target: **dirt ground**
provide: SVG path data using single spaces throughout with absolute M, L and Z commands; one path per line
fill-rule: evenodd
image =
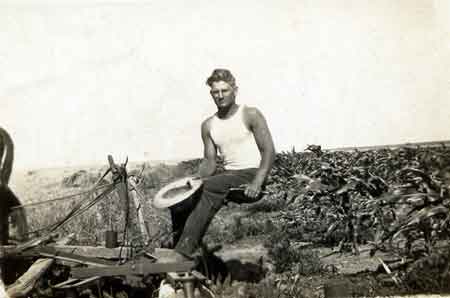
M 332 253 L 334 249 L 322 247 L 310 248 L 318 253 L 324 265 L 329 265 L 337 271 L 323 274 L 319 274 L 307 276 L 301 275 L 297 276 L 293 276 L 288 273 L 279 275 L 275 275 L 275 278 L 286 280 L 297 278 L 296 284 L 301 285 L 301 289 L 302 297 L 320 298 L 323 297 L 341 297 L 333 295 L 346 295 L 345 297 L 441 297 L 450 297 L 450 291 L 448 294 L 440 293 L 414 293 L 414 290 L 396 286 L 392 278 L 384 272 L 380 265 L 378 258 L 387 259 L 394 257 L 386 253 L 377 253 L 372 258 L 369 254 L 367 247 L 363 247 L 360 255 L 355 255 L 350 252 L 346 253 Z M 250 262 L 256 262 L 262 255 L 266 260 L 265 265 L 269 270 L 268 275 L 272 275 L 273 265 L 270 259 L 267 255 L 267 250 L 261 242 L 256 239 L 248 239 L 232 245 L 225 246 L 218 254 L 225 260 L 235 257 L 241 258 Z M 245 283 L 237 283 L 232 287 L 239 288 L 245 288 Z M 302 243 L 298 246 L 307 247 L 307 243 Z M 289 284 L 284 285 L 288 288 Z

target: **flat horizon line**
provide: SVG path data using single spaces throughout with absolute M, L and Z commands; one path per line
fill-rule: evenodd
M 79 168 L 109 167 L 108 163 L 105 158 L 105 163 L 95 161 L 71 165 L 72 164 L 66 165 L 44 166 L 37 166 L 21 167 L 13 168 L 13 174 L 15 170 L 16 171 L 24 172 L 27 171 L 37 171 L 57 169 L 66 168 L 64 169 Z M 148 163 L 152 166 L 160 164 L 173 165 L 184 161 L 193 160 L 201 157 L 190 157 L 192 158 L 186 157 L 188 158 L 181 158 L 153 160 L 142 160 L 128 161 L 128 166 L 133 166 L 141 164 Z M 116 163 L 122 163 L 122 161 L 115 160 Z
M 441 140 L 439 141 L 409 142 L 395 144 L 360 146 L 349 146 L 326 148 L 322 148 L 322 150 L 331 152 L 342 151 L 350 151 L 357 150 L 361 151 L 387 149 L 394 149 L 404 147 L 429 147 L 450 146 L 450 140 Z M 66 168 L 66 169 L 75 168 L 88 168 L 108 166 L 108 164 L 105 157 L 105 162 L 89 162 L 72 165 L 39 166 L 21 167 L 14 168 L 13 171 L 18 171 L 22 172 L 27 171 L 33 171 L 57 169 Z M 129 161 L 127 165 L 135 165 L 144 163 L 148 163 L 151 165 L 156 165 L 160 164 L 173 165 L 185 161 L 203 158 L 201 157 L 188 157 L 184 158 L 163 159 L 149 160 L 143 160 Z M 302 150 L 297 152 L 305 152 L 307 146 Z M 309 144 L 313 146 L 317 144 Z M 295 149 L 295 146 L 291 147 Z M 121 162 L 120 160 L 115 162 Z

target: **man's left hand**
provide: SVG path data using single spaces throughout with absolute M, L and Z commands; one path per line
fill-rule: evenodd
M 255 199 L 256 198 L 260 195 L 261 191 L 261 187 L 260 185 L 253 182 L 254 183 L 252 183 L 245 185 L 245 188 L 244 193 L 247 197 Z

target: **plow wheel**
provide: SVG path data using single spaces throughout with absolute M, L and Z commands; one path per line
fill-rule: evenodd
M 12 212 L 8 212 L 11 208 L 9 204 L 9 208 L 4 208 L 0 205 L 0 245 L 7 245 L 25 241 L 27 237 L 28 229 L 27 221 L 25 211 L 21 208 L 17 209 Z M 14 282 L 16 278 L 25 272 L 30 264 L 30 262 L 26 260 L 13 259 L 2 259 L 0 254 L 0 276 L 6 284 L 10 284 Z M 4 202 L 15 203 L 13 206 L 18 206 L 19 202 L 12 191 L 7 186 L 3 185 L 0 188 L 0 203 L 6 203 Z
M 14 156 L 14 144 L 11 137 L 6 130 L 0 127 L 0 245 L 7 245 L 12 235 L 18 241 L 22 241 L 26 238 L 28 230 L 27 222 L 25 212 L 21 207 L 13 211 L 13 208 L 21 205 L 20 201 L 8 185 L 13 168 Z M 10 223 L 11 225 L 11 231 L 10 228 Z
M 28 227 L 24 208 L 18 208 L 13 211 L 13 208 L 21 205 L 20 201 L 8 185 L 12 170 L 14 158 L 14 144 L 9 134 L 0 126 L 0 245 L 8 245 L 11 239 L 21 242 L 27 239 Z M 21 269 L 21 265 L 16 262 L 14 264 L 10 264 L 8 260 L 2 259 L 2 251 L 0 251 L 0 276 L 6 284 L 7 283 L 14 281 L 16 275 Z
M 20 202 L 14 194 L 7 185 L 0 185 L 0 245 L 4 245 L 15 244 L 19 242 L 23 242 L 27 239 L 28 233 L 28 226 L 25 211 L 23 208 L 19 208 L 12 211 L 11 210 L 12 207 L 21 206 Z M 4 273 L 4 268 L 2 268 L 1 262 L 2 260 L 0 258 L 0 273 Z M 6 283 L 7 277 L 4 276 L 4 280 Z
M 9 207 L 5 211 L 1 212 L 1 223 L 2 227 L 0 230 L 0 235 L 1 239 L 0 241 L 3 245 L 12 244 L 8 242 L 23 242 L 27 240 L 28 232 L 28 226 L 26 214 L 25 210 L 22 208 L 16 208 L 22 206 L 19 200 L 9 188 L 9 187 L 2 186 L 0 190 L 0 200 L 8 202 Z M 11 208 L 15 208 L 12 211 Z

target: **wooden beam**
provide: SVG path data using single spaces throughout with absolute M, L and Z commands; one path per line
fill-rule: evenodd
M 115 276 L 138 275 L 143 275 L 163 273 L 172 272 L 187 272 L 193 269 L 196 264 L 192 261 L 176 263 L 154 263 L 146 261 L 140 263 L 132 264 L 128 264 L 117 266 L 112 266 L 85 268 L 74 268 L 70 271 L 73 278 L 88 278 L 94 276 Z
M 76 254 L 82 256 L 90 257 L 94 257 L 106 259 L 119 259 L 119 256 L 130 255 L 132 248 L 126 247 L 109 248 L 97 246 L 71 246 L 65 245 L 63 246 L 55 246 L 53 247 L 59 251 Z
M 11 298 L 20 297 L 26 297 L 31 291 L 34 287 L 37 281 L 50 267 L 54 263 L 54 259 L 42 258 L 35 261 L 27 271 L 12 284 L 6 288 L 7 293 Z M 67 244 L 74 238 L 68 237 L 65 238 L 60 240 L 59 239 L 58 244 Z M 35 242 L 27 242 L 29 246 Z
M 47 270 L 53 263 L 55 261 L 51 259 L 39 259 L 34 262 L 32 266 L 18 279 L 12 284 L 6 288 L 7 293 L 11 298 L 18 297 L 24 297 L 33 289 L 36 282 Z
M 142 203 L 137 192 L 137 186 L 136 182 L 135 177 L 129 177 L 128 181 L 131 187 L 129 191 L 129 193 L 133 199 L 137 214 L 140 231 L 143 238 L 145 244 L 147 244 L 149 240 L 149 232 L 145 223 L 143 212 L 143 208 Z
M 53 247 L 43 247 L 35 250 L 42 256 L 59 260 L 61 260 L 87 265 L 100 267 L 101 266 L 110 266 L 115 265 L 115 262 L 94 257 L 90 257 L 82 256 L 76 254 L 63 252 Z
M 120 254 L 125 255 L 129 255 L 131 248 L 127 247 L 123 247 L 121 252 L 120 246 L 119 248 L 110 248 L 91 246 L 83 246 L 61 245 L 50 245 L 44 246 L 34 249 L 29 249 L 20 253 L 19 256 L 23 257 L 24 256 L 28 257 L 39 256 L 40 254 L 39 252 L 41 248 L 50 248 L 55 249 L 60 252 L 71 253 L 81 256 L 88 257 L 96 257 L 106 259 L 119 259 Z M 16 246 L 9 245 L 7 246 L 0 246 L 0 260 L 2 257 L 7 258 L 15 257 L 14 255 L 17 251 Z

